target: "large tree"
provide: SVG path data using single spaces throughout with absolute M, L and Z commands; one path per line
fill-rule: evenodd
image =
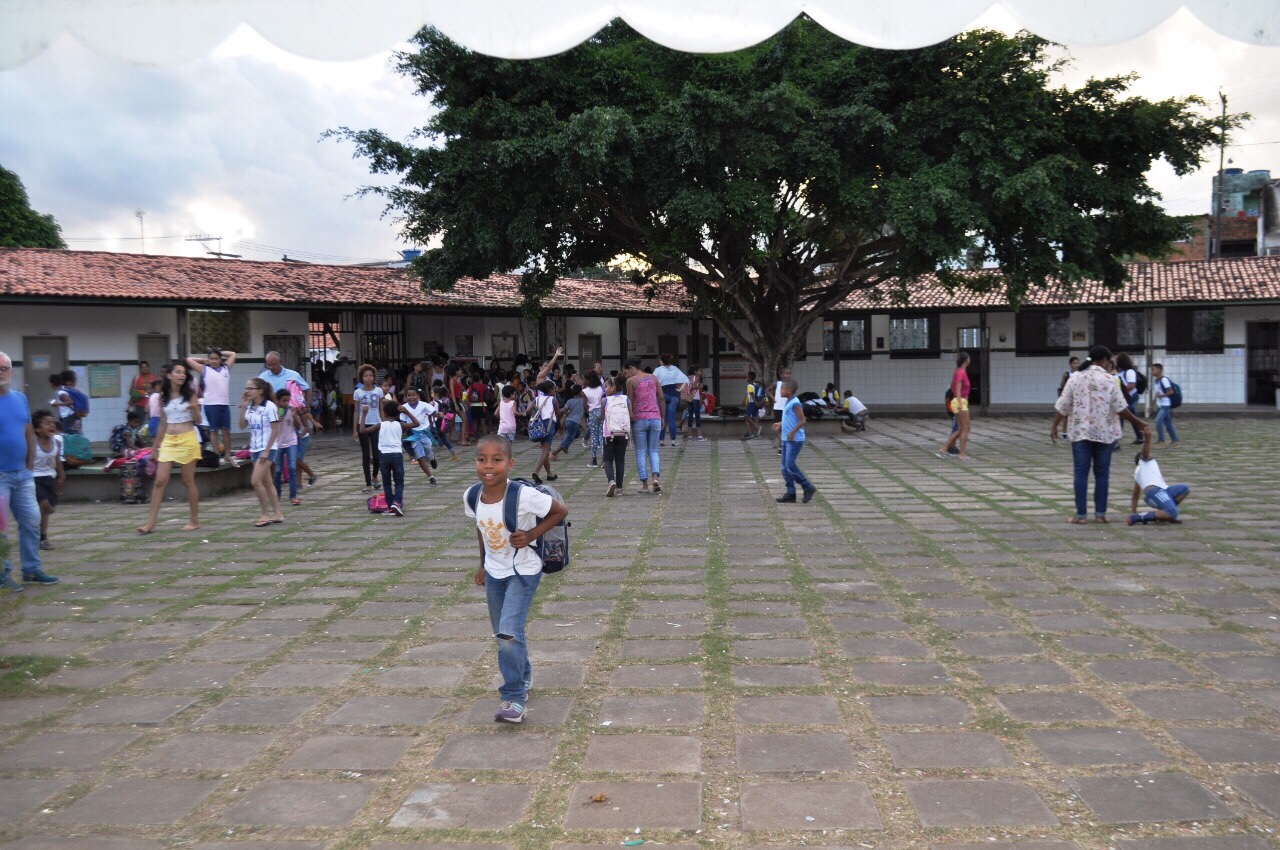
M 41 214 L 32 209 L 24 186 L 16 174 L 0 165 L 0 247 L 66 248 L 60 228 L 52 215 Z
M 443 241 L 414 263 L 426 289 L 447 290 L 459 277 L 521 269 L 526 299 L 533 304 L 549 292 L 557 276 L 628 254 L 644 263 L 637 285 L 684 287 L 696 309 L 718 320 L 724 332 L 767 375 L 791 359 L 813 322 L 856 290 L 883 285 L 901 292 L 912 277 L 940 269 L 949 285 L 1003 287 L 1014 306 L 1035 286 L 1093 278 L 1118 287 L 1125 277 L 1120 254 L 1160 254 L 1179 233 L 1179 223 L 1164 214 L 1144 175 L 1158 158 L 1185 175 L 1226 128 L 1199 113 L 1195 97 L 1154 102 L 1126 95 L 1130 77 L 1094 80 L 1075 90 L 1051 86 L 1052 45 L 1032 35 L 973 31 L 920 51 L 883 51 L 852 45 L 804 18 L 756 47 L 725 55 L 689 55 L 658 46 L 618 22 L 571 52 L 536 61 L 508 61 L 473 53 L 430 28 L 416 34 L 418 50 L 399 56 L 399 67 L 435 107 L 416 146 L 373 131 L 340 130 L 377 173 L 399 175 L 398 184 L 376 188 L 416 242 Z M 1002 272 L 985 280 L 950 273 L 975 248 Z

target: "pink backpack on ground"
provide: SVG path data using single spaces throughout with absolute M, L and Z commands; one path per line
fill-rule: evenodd
M 389 510 L 384 494 L 377 494 L 368 498 L 368 510 L 373 513 L 385 513 Z

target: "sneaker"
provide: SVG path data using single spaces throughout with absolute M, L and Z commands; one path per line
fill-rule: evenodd
M 317 476 L 308 476 L 307 486 L 315 486 L 317 482 Z
M 28 573 L 24 571 L 23 578 L 23 582 L 44 585 L 51 585 L 56 584 L 60 581 L 58 577 L 51 576 L 41 570 Z
M 607 489 L 606 493 L 606 497 L 614 497 L 617 491 L 617 487 L 614 482 L 610 482 Z
M 495 722 L 516 723 L 522 723 L 526 713 L 524 705 L 518 702 L 507 701 L 503 701 L 494 716 Z
M 949 459 L 953 456 L 949 452 L 945 452 L 940 450 L 935 452 L 938 457 L 942 459 Z
M 775 501 L 779 503 L 793 503 L 797 502 L 797 495 L 793 492 L 791 493 L 787 493 L 782 496 L 777 498 Z
M 361 489 L 362 494 L 363 493 L 368 493 L 372 491 L 373 490 L 372 486 L 366 486 Z
M 434 469 L 438 468 L 438 462 L 433 456 L 429 462 L 430 468 Z
M 703 437 L 704 436 L 700 436 L 696 438 L 697 443 L 698 442 L 707 442 L 707 438 Z
M 437 480 L 435 476 L 433 476 L 435 475 L 429 476 L 429 485 L 435 486 L 437 484 Z
M 587 465 L 587 467 L 592 468 L 600 467 L 596 459 L 593 458 Z
M 1141 445 L 1145 442 L 1144 438 L 1138 438 L 1133 441 L 1134 446 L 1135 445 Z
M 532 690 L 533 678 L 532 669 L 528 678 L 523 683 L 525 691 L 525 701 L 528 701 L 529 694 Z
M 812 487 L 804 491 L 802 501 L 804 503 L 809 503 L 813 497 L 816 492 L 816 488 Z
M 1127 517 L 1126 523 L 1128 526 L 1132 526 L 1136 524 L 1142 522 L 1139 516 L 1135 514 L 1132 514 Z
M 535 472 L 531 477 L 533 482 L 536 484 L 541 484 L 543 483 L 542 479 Z
M 50 550 L 54 549 L 53 544 L 46 538 L 41 538 L 39 545 L 40 550 Z
M 661 492 L 661 486 L 659 481 L 654 478 L 652 485 L 652 492 L 656 494 Z
M 24 591 L 23 585 L 12 578 L 12 576 L 6 576 L 0 583 L 0 589 L 7 590 L 16 593 L 20 593 Z
M 389 507 L 389 511 L 397 516 L 404 517 L 404 512 L 403 508 L 401 504 L 397 502 L 393 502 Z
M 665 447 L 666 443 L 665 442 L 660 440 L 659 445 L 659 447 Z M 674 442 L 673 440 L 673 444 L 674 446 Z

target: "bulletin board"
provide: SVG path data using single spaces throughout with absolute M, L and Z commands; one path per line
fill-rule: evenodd
M 88 393 L 91 398 L 109 398 L 120 397 L 120 364 L 89 364 L 87 368 L 87 377 Z

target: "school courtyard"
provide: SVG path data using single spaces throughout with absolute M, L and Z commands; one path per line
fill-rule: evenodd
M 867 435 L 815 436 L 799 460 L 819 489 L 813 504 L 779 504 L 778 457 L 765 439 L 743 443 L 734 434 L 663 454 L 663 494 L 604 499 L 604 477 L 575 449 L 557 481 L 571 508 L 573 565 L 541 583 L 530 626 L 536 680 L 524 726 L 494 724 L 496 662 L 481 592 L 471 582 L 478 546 L 460 507 L 472 464 L 442 462 L 437 488 L 409 469 L 405 519 L 369 515 L 351 437 L 321 438 L 310 457 L 322 477 L 281 525 L 255 530 L 256 502 L 249 491 L 205 501 L 199 533 L 180 533 L 186 509 L 170 502 L 153 537 L 136 535 L 145 507 L 69 503 L 54 516 L 46 568 L 63 583 L 0 599 L 7 672 L 0 701 L 0 847 L 24 850 L 422 850 L 543 850 L 621 846 L 915 848 L 965 845 L 1030 850 L 1265 850 L 1280 825 L 1280 468 L 1275 451 L 1280 425 L 1273 417 L 1186 416 L 1177 423 L 1183 446 L 1159 454 L 1167 479 L 1191 484 L 1183 526 L 1126 528 L 1133 446 L 1115 455 L 1110 525 L 1072 526 L 1070 444 L 1048 442 L 1049 417 L 974 419 L 971 464 L 933 456 L 947 428 L 943 419 L 872 419 Z M 527 442 L 520 444 L 520 470 L 533 464 Z

